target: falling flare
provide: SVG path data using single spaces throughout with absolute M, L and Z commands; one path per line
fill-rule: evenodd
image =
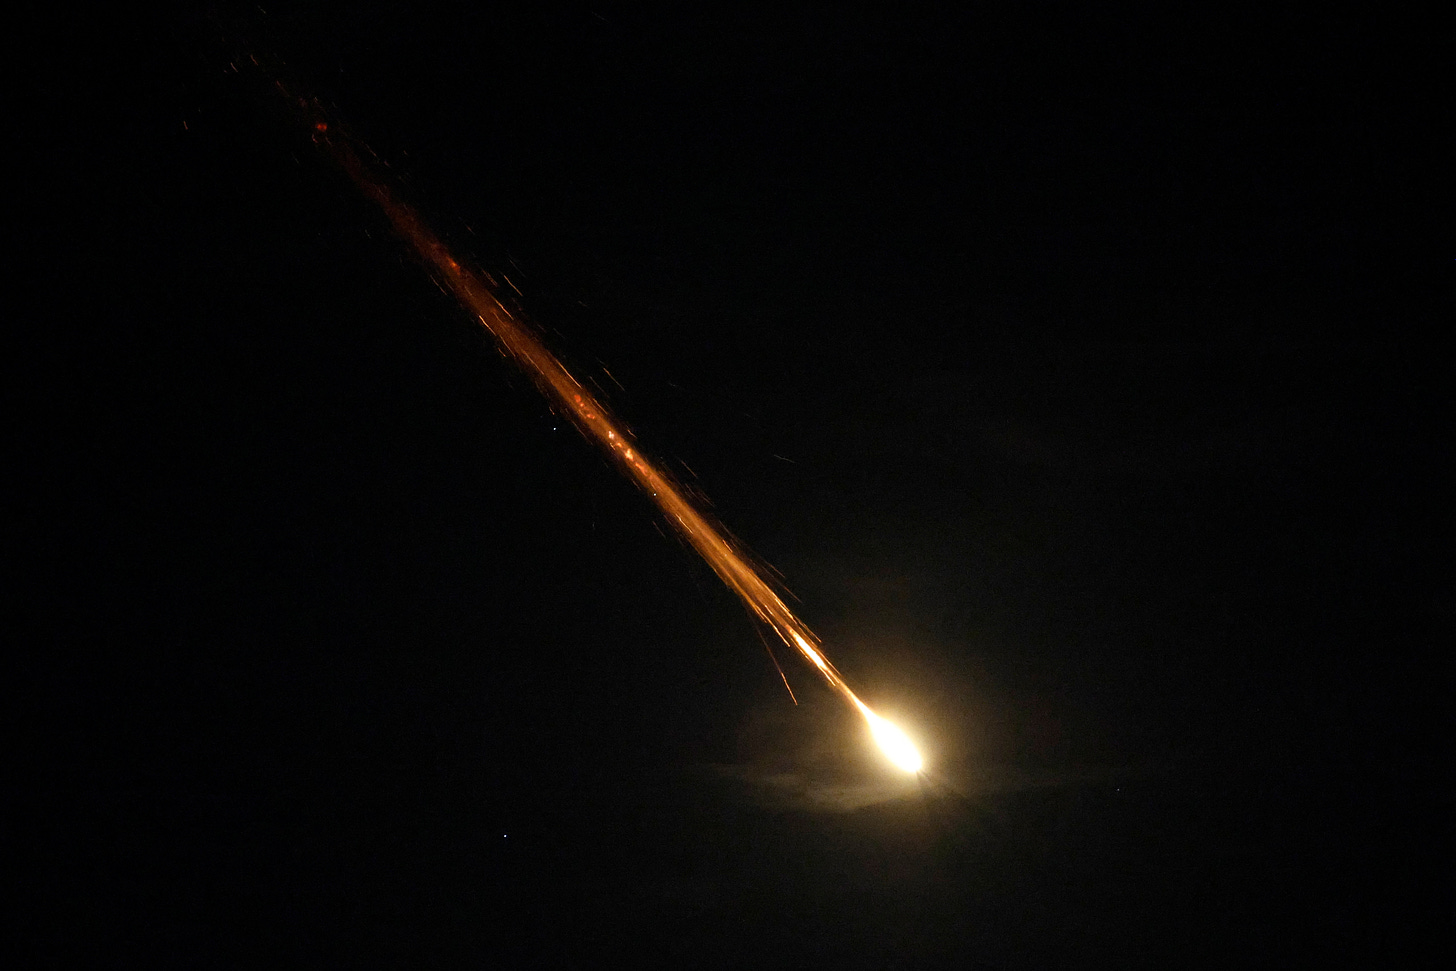
M 923 760 L 917 748 L 899 727 L 875 713 L 866 706 L 860 703 L 859 708 L 869 724 L 872 736 L 886 755 L 897 766 L 908 773 L 918 773 L 923 766 Z
M 384 179 L 376 155 L 328 116 L 319 101 L 294 95 L 282 82 L 274 81 L 279 92 L 304 115 L 316 145 L 328 153 L 362 191 L 382 209 L 398 235 L 408 242 L 437 278 L 478 321 L 546 396 L 554 409 L 566 413 L 587 437 L 601 447 L 622 471 L 646 493 L 683 537 L 758 618 L 771 627 L 786 644 L 798 650 L 865 719 L 875 741 L 894 765 L 913 774 L 924 765 L 920 753 L 903 731 L 862 703 L 819 649 L 815 635 L 787 606 L 762 577 L 750 554 L 690 501 L 685 491 L 667 474 L 631 444 L 631 432 L 566 369 L 526 324 L 516 318 L 496 296 L 496 284 L 486 275 L 459 262 L 413 207 L 403 201 Z

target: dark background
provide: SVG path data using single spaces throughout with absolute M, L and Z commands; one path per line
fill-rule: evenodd
M 120 964 L 647 965 L 845 967 L 1258 964 L 1418 954 L 1452 903 L 1432 816 L 1452 808 L 1436 696 L 1453 631 L 1449 496 L 1450 39 L 1423 23 L 986 9 L 939 17 L 544 6 L 305 4 L 92 23 L 84 54 L 66 25 L 27 77 L 15 208 L 35 221 L 6 388 L 19 433 L 11 523 L 19 760 L 27 948 L 49 958 Z M 350 121 L 459 251 L 510 282 L 549 341 L 783 578 L 851 684 L 922 740 L 931 768 L 920 786 L 881 765 L 850 713 L 784 650 L 794 707 L 742 609 L 631 487 L 544 403 L 427 275 L 240 59 L 252 51 L 271 58 Z

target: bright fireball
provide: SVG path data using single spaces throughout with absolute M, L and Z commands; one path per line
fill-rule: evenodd
M 865 707 L 862 710 L 867 720 L 873 737 L 891 762 L 908 773 L 918 773 L 923 766 L 923 760 L 917 748 L 899 727 Z

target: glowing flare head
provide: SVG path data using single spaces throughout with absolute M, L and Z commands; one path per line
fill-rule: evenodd
M 923 766 L 923 759 L 915 745 L 898 726 L 865 708 L 864 713 L 869 725 L 872 736 L 887 756 L 896 766 L 909 773 L 919 772 Z

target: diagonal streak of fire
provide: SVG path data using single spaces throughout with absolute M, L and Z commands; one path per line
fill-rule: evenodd
M 399 237 L 409 244 L 439 280 L 494 338 L 500 347 L 535 383 L 555 409 L 569 415 L 586 437 L 598 445 L 652 500 L 678 532 L 756 616 L 815 667 L 825 680 L 866 719 L 872 735 L 893 763 L 910 772 L 920 771 L 922 760 L 914 745 L 897 726 L 875 713 L 852 690 L 822 652 L 815 634 L 794 614 L 761 575 L 750 555 L 691 501 L 685 491 L 657 463 L 637 449 L 627 428 L 556 358 L 527 324 L 515 317 L 497 297 L 493 283 L 481 272 L 460 262 L 414 208 L 390 187 L 370 150 L 333 120 L 316 99 L 298 97 L 281 82 L 274 82 L 280 92 L 306 118 L 314 143 L 331 157 L 363 193 L 380 207 Z

